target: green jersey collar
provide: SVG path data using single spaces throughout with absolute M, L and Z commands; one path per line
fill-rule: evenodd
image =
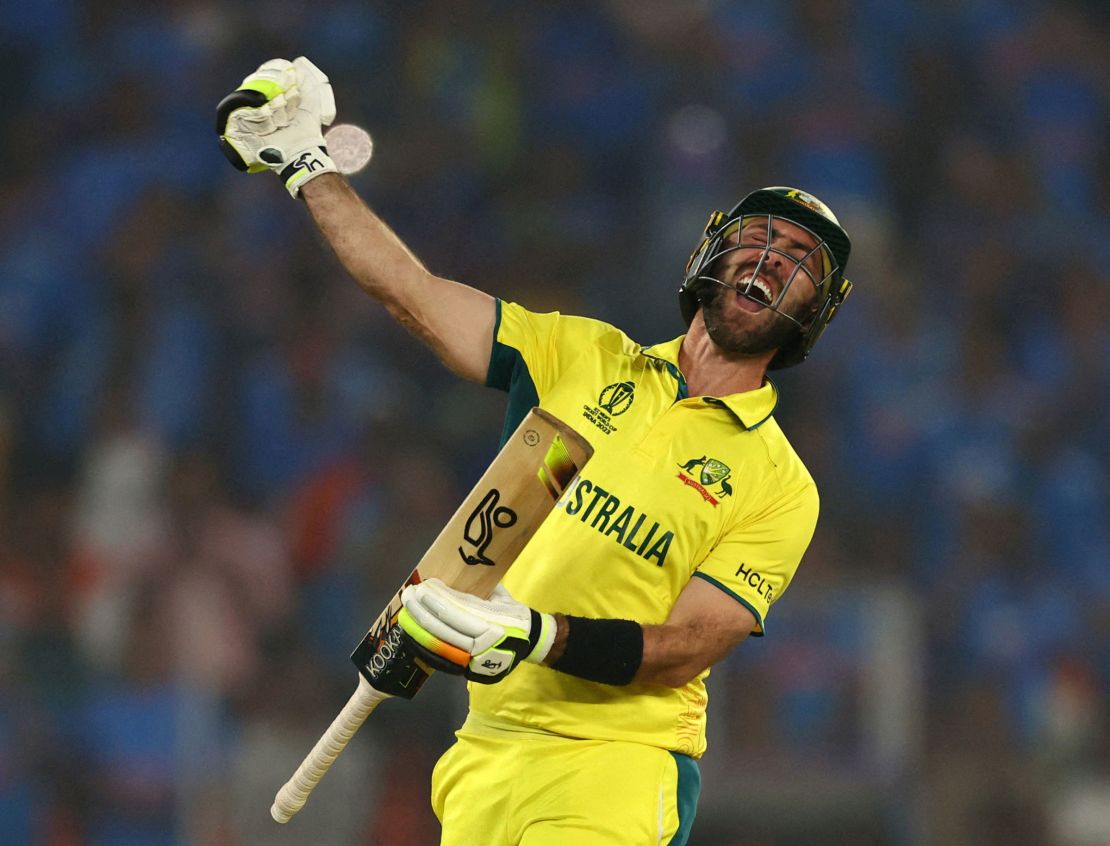
M 765 377 L 764 383 L 759 389 L 728 395 L 720 398 L 708 396 L 700 398 L 707 404 L 725 406 L 737 417 L 746 430 L 753 431 L 770 419 L 778 403 L 778 389 L 770 379 Z
M 708 405 L 723 406 L 731 411 L 746 430 L 754 430 L 771 418 L 778 401 L 778 389 L 768 377 L 759 389 L 720 397 L 707 396 L 694 398 Z M 685 379 L 678 366 L 678 354 L 685 336 L 683 335 L 670 341 L 641 348 L 641 355 L 662 362 L 678 383 L 678 400 L 687 399 L 688 393 Z
M 688 391 L 685 379 L 678 366 L 678 354 L 685 336 L 684 334 L 670 341 L 641 348 L 641 354 L 664 364 L 669 373 L 677 380 L 677 392 L 676 401 L 688 399 Z

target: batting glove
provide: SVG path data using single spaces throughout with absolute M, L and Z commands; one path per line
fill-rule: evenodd
M 222 151 L 237 169 L 253 173 L 269 169 L 278 173 L 292 196 L 296 197 L 304 184 L 313 178 L 336 169 L 324 146 L 322 126 L 331 124 L 335 117 L 334 96 L 327 76 L 303 55 L 292 62 L 282 59 L 271 59 L 243 81 L 237 90 L 223 99 L 217 107 L 217 130 Z
M 550 651 L 557 630 L 553 615 L 538 612 L 514 600 L 504 588 L 498 586 L 488 600 L 451 589 L 438 579 L 430 579 L 404 589 L 401 597 L 403 605 L 398 622 L 424 660 L 435 668 L 466 676 L 470 680 L 482 683 L 494 683 L 503 678 L 523 660 L 540 664 Z

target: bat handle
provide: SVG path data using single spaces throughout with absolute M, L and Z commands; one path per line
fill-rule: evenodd
M 356 732 L 378 704 L 389 696 L 375 689 L 360 674 L 358 687 L 332 723 L 300 765 L 294 774 L 278 792 L 271 808 L 271 816 L 279 823 L 285 824 L 303 807 L 311 793 Z

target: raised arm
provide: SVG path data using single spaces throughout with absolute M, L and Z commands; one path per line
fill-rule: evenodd
M 328 173 L 304 185 L 300 191 L 318 227 L 344 266 L 364 291 L 382 303 L 398 322 L 426 344 L 451 371 L 472 381 L 485 382 L 496 315 L 494 297 L 471 287 L 431 274 L 398 237 L 359 197 L 340 176 Z
M 450 370 L 477 383 L 485 380 L 492 344 L 496 311 L 494 298 L 473 288 L 431 274 L 395 234 L 340 177 L 324 146 L 322 126 L 333 122 L 336 104 L 327 77 L 306 58 L 301 57 L 291 62 L 279 58 L 265 63 L 217 106 L 217 127 L 222 151 L 239 170 L 257 172 L 269 169 L 278 173 L 292 196 L 304 199 L 317 225 L 339 258 L 364 291 L 382 303 L 396 320 L 430 347 Z

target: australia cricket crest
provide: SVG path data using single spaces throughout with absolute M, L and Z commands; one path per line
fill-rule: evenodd
M 678 465 L 681 471 L 676 475 L 684 484 L 697 490 L 705 500 L 714 506 L 718 505 L 720 499 L 732 495 L 732 488 L 729 482 L 731 475 L 731 468 L 717 459 L 706 456 L 702 456 Z

